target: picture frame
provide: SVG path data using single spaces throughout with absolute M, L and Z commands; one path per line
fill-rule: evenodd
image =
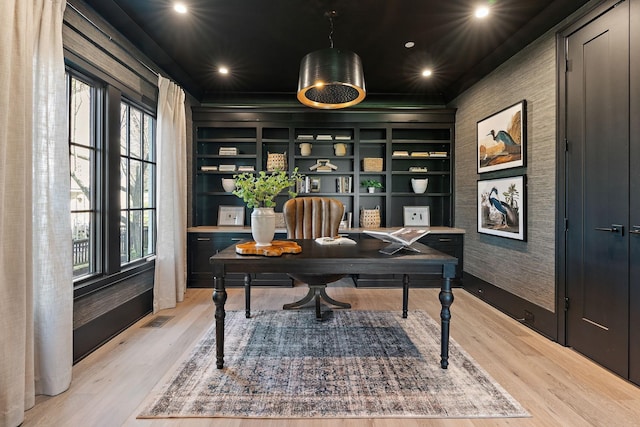
M 217 226 L 244 226 L 245 208 L 244 206 L 232 206 L 220 205 L 218 211 L 218 219 Z
M 403 206 L 403 223 L 405 227 L 410 226 L 430 226 L 430 206 Z
M 279 229 L 286 228 L 286 224 L 284 214 L 283 212 L 275 212 L 275 225 L 276 229 Z
M 477 232 L 517 240 L 526 241 L 526 217 L 527 202 L 526 191 L 526 174 L 508 177 L 478 180 L 477 187 L 477 203 L 478 207 L 477 218 Z
M 311 193 L 315 193 L 320 192 L 321 186 L 321 182 L 319 178 L 310 178 L 310 191 Z
M 525 160 L 527 143 L 526 138 L 526 100 L 523 100 L 477 122 L 477 167 L 478 173 L 482 173 L 525 166 Z

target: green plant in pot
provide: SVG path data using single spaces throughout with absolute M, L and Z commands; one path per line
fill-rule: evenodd
M 374 193 L 376 188 L 378 188 L 382 189 L 383 187 L 382 183 L 379 181 L 372 179 L 367 179 L 369 180 L 364 180 L 360 183 L 367 188 L 369 193 Z
M 248 208 L 253 208 L 251 219 L 252 234 L 257 246 L 269 246 L 275 233 L 275 217 L 274 208 L 276 204 L 275 199 L 282 191 L 287 190 L 288 196 L 292 198 L 297 196 L 295 189 L 297 183 L 301 178 L 296 167 L 291 174 L 279 170 L 268 174 L 263 171 L 256 173 L 243 173 L 234 175 L 236 188 L 232 193 L 245 201 Z

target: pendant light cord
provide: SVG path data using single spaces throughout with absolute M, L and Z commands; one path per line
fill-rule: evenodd
M 334 29 L 334 25 L 333 18 L 337 16 L 337 12 L 335 11 L 330 11 L 332 12 L 327 12 L 324 14 L 328 17 L 330 24 L 330 32 L 328 37 L 330 42 L 330 48 L 334 47 L 333 39 Z

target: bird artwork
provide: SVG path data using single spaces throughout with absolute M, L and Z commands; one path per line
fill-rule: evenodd
M 522 160 L 522 111 L 508 112 L 502 113 L 505 119 L 496 120 L 486 123 L 484 129 L 477 129 L 483 131 L 482 135 L 486 135 L 483 140 L 479 145 L 479 164 L 480 168 L 495 166 L 502 164 Z
M 493 128 L 489 133 L 488 135 L 491 135 L 494 140 L 494 141 L 502 143 L 506 146 L 513 146 L 517 145 L 516 141 L 513 138 L 507 131 L 502 130 L 498 130 L 497 134 Z
M 498 191 L 496 187 L 493 187 L 490 192 L 488 198 L 489 203 L 493 208 L 498 213 L 500 218 L 498 226 L 500 228 L 505 228 L 511 226 L 518 226 L 518 215 L 517 208 L 513 207 L 508 203 L 500 200 L 498 195 Z

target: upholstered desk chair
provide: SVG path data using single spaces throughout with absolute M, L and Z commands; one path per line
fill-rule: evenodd
M 344 206 L 339 200 L 321 197 L 301 197 L 287 200 L 283 207 L 283 211 L 288 237 L 292 239 L 314 239 L 320 237 L 337 237 L 339 225 L 344 213 Z M 332 305 L 342 308 L 351 308 L 350 304 L 337 301 L 328 296 L 326 292 L 327 284 L 338 280 L 345 276 L 344 274 L 296 274 L 292 273 L 288 275 L 295 280 L 305 283 L 310 287 L 307 295 L 299 301 L 284 305 L 282 309 L 295 309 L 304 306 L 315 298 L 316 320 L 322 320 L 321 305 L 321 299 Z

